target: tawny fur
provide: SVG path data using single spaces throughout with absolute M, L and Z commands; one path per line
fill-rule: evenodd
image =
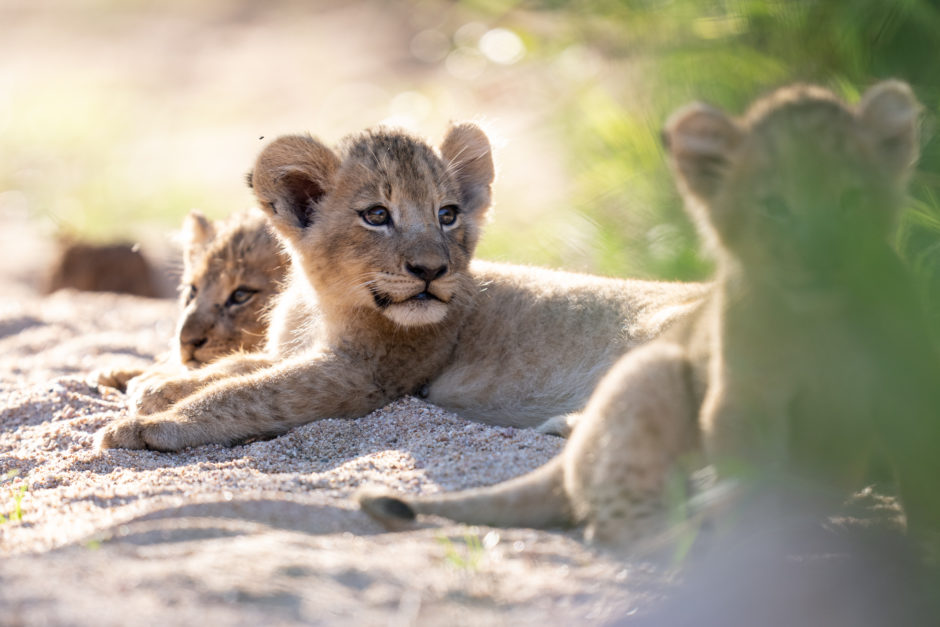
M 87 291 L 124 293 L 156 299 L 160 294 L 154 279 L 152 267 L 137 245 L 123 244 L 97 245 L 75 241 L 69 237 L 62 237 L 59 242 L 60 252 L 52 266 L 44 288 L 47 293 L 66 288 Z
M 172 450 L 211 442 L 230 444 L 249 438 L 276 435 L 296 425 L 328 417 L 359 417 L 404 395 L 417 394 L 469 418 L 502 425 L 533 426 L 553 416 L 581 409 L 599 379 L 621 354 L 652 339 L 693 308 L 705 292 L 701 285 L 618 280 L 481 262 L 470 263 L 489 206 L 494 171 L 489 140 L 475 124 L 452 126 L 439 151 L 403 132 L 380 129 L 349 137 L 335 152 L 309 136 L 283 136 L 262 151 L 252 173 L 253 190 L 292 255 L 291 282 L 273 313 L 267 351 L 252 356 L 237 356 L 147 391 L 138 415 L 105 427 L 98 436 L 99 446 Z
M 185 217 L 181 234 L 183 270 L 180 282 L 180 311 L 173 351 L 146 370 L 114 370 L 99 374 L 99 383 L 124 390 L 131 379 L 135 379 L 130 392 L 132 399 L 160 383 L 182 376 L 187 369 L 199 368 L 232 353 L 257 351 L 266 343 L 269 312 L 286 279 L 290 259 L 271 229 L 264 214 L 257 210 L 238 211 L 225 220 L 212 223 L 196 210 Z
M 181 313 L 177 336 L 181 363 L 196 367 L 215 361 L 222 356 L 239 351 L 251 352 L 263 347 L 267 336 L 268 314 L 284 285 L 289 265 L 289 257 L 272 231 L 264 214 L 254 209 L 235 213 L 223 222 L 211 224 L 196 212 L 190 213 L 184 225 L 184 268 L 181 283 Z
M 718 257 L 717 287 L 696 312 L 653 342 L 626 355 L 602 381 L 577 423 L 560 460 L 513 482 L 463 493 L 410 499 L 365 492 L 359 499 L 364 510 L 387 523 L 426 512 L 468 522 L 513 525 L 584 524 L 588 538 L 623 548 L 664 529 L 664 491 L 669 474 L 711 462 L 722 477 L 789 476 L 792 472 L 840 489 L 859 488 L 880 458 L 886 458 L 900 477 L 900 491 L 909 519 L 922 528 L 940 530 L 940 511 L 935 482 L 940 473 L 940 368 L 910 278 L 887 242 L 916 150 L 917 103 L 907 85 L 890 81 L 873 87 L 853 109 L 822 89 L 800 86 L 783 89 L 756 104 L 741 121 L 701 104 L 688 107 L 673 115 L 664 134 L 678 182 L 690 211 Z

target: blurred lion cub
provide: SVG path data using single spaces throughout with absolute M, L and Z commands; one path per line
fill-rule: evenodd
M 717 287 L 696 314 L 672 327 L 663 337 L 624 356 L 594 392 L 561 457 L 534 472 L 501 485 L 442 496 L 408 498 L 364 492 L 359 498 L 363 509 L 384 522 L 413 518 L 416 513 L 440 515 L 467 523 L 512 526 L 585 525 L 588 539 L 624 547 L 663 528 L 664 490 L 668 474 L 700 446 L 721 477 L 804 475 L 833 487 L 859 487 L 876 456 L 885 455 L 900 477 L 901 496 L 911 523 L 940 524 L 936 479 L 940 476 L 940 369 L 909 277 L 887 241 L 916 152 L 917 101 L 906 84 L 888 81 L 870 88 L 856 108 L 847 107 L 826 90 L 804 86 L 787 87 L 754 104 L 743 120 L 732 119 L 716 109 L 696 104 L 676 112 L 663 135 L 688 209 L 718 257 Z

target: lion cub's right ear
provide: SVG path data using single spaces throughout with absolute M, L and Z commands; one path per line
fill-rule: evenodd
M 292 238 L 298 236 L 315 221 L 317 208 L 324 195 L 331 191 L 336 171 L 340 165 L 340 160 L 332 150 L 311 136 L 290 135 L 280 137 L 267 146 L 257 158 L 251 177 L 252 187 L 261 206 L 268 214 L 276 228 L 283 234 Z
M 680 109 L 669 118 L 663 132 L 664 143 L 673 161 L 678 178 L 685 192 L 703 201 L 709 201 L 718 189 L 732 157 L 744 136 L 744 132 L 738 123 L 716 108 L 700 103 L 694 103 Z
M 897 80 L 888 80 L 877 84 L 867 90 L 858 106 L 858 115 L 862 123 L 875 141 L 876 157 L 884 168 L 889 172 L 900 177 L 908 174 L 918 155 L 917 125 L 922 108 L 911 89 L 907 84 Z

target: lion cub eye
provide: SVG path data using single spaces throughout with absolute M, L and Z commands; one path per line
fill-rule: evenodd
M 459 213 L 459 208 L 455 205 L 447 205 L 439 209 L 438 214 L 440 225 L 447 226 L 453 225 L 456 221 Z
M 373 226 L 383 226 L 388 224 L 391 222 L 391 218 L 389 210 L 383 206 L 377 205 L 360 212 L 360 216 L 366 224 Z
M 258 291 L 245 287 L 239 287 L 230 294 L 225 304 L 227 306 L 241 305 L 249 301 Z
M 198 291 L 196 286 L 191 284 L 187 289 L 187 293 L 185 299 L 186 305 L 192 302 L 196 296 Z
M 776 221 L 781 222 L 787 221 L 790 217 L 791 213 L 786 201 L 780 196 L 776 195 L 772 195 L 765 198 L 760 201 L 760 208 L 763 214 L 769 218 Z

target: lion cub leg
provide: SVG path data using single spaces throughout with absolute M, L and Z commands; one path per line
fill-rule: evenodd
M 697 421 L 698 404 L 693 388 L 691 363 L 683 348 L 664 341 L 637 349 L 619 361 L 598 386 L 574 431 L 565 450 L 565 485 L 576 520 L 585 524 L 585 539 L 601 544 L 631 548 L 640 540 L 655 536 L 666 528 L 667 488 L 670 478 L 677 476 L 677 465 L 682 455 L 699 449 Z
M 92 376 L 98 385 L 108 387 L 114 388 L 122 392 L 126 392 L 128 384 L 131 380 L 144 374 L 147 370 L 140 368 L 134 369 L 114 369 L 98 371 Z
M 211 443 L 230 446 L 247 439 L 279 435 L 298 425 L 324 418 L 351 418 L 361 416 L 402 395 L 398 390 L 387 391 L 376 383 L 370 371 L 357 372 L 352 359 L 330 354 L 304 355 L 287 362 L 253 373 L 221 379 L 176 403 L 169 410 L 151 415 L 136 415 L 114 422 L 96 434 L 96 444 L 99 449 L 115 448 L 150 449 L 169 451 Z
M 174 368 L 156 366 L 130 381 L 127 388 L 131 408 L 136 414 L 147 415 L 167 410 L 173 404 L 215 381 L 238 375 L 251 373 L 271 366 L 273 362 L 268 355 L 261 353 L 242 353 L 229 356 L 198 370 L 185 370 L 178 366 Z
M 446 494 L 421 497 L 396 496 L 382 491 L 363 490 L 356 497 L 364 511 L 388 527 L 396 527 L 399 522 L 412 520 L 419 514 L 440 516 L 468 524 L 477 524 L 504 527 L 522 526 L 539 527 L 570 526 L 573 521 L 563 486 L 563 459 L 557 457 L 545 465 L 521 477 L 493 486 Z
M 165 353 L 159 356 L 154 363 L 145 368 L 113 369 L 97 370 L 92 376 L 100 386 L 111 387 L 126 393 L 133 380 L 143 376 L 152 376 L 156 373 L 161 373 L 164 378 L 176 377 L 186 372 L 186 368 Z
M 637 349 L 619 361 L 599 385 L 585 411 L 580 416 L 568 444 L 558 458 L 531 473 L 496 486 L 427 497 L 407 497 L 364 491 L 357 496 L 363 510 L 390 528 L 419 514 L 439 515 L 462 523 L 501 526 L 553 527 L 586 524 L 586 538 L 600 544 L 630 547 L 637 540 L 662 532 L 665 509 L 663 492 L 681 454 L 698 448 L 697 404 L 691 381 L 691 366 L 685 352 L 678 346 L 662 343 Z
M 576 424 L 581 418 L 581 413 L 572 413 L 555 416 L 546 420 L 534 429 L 538 432 L 547 435 L 554 435 L 560 437 L 566 438 L 570 436 Z

